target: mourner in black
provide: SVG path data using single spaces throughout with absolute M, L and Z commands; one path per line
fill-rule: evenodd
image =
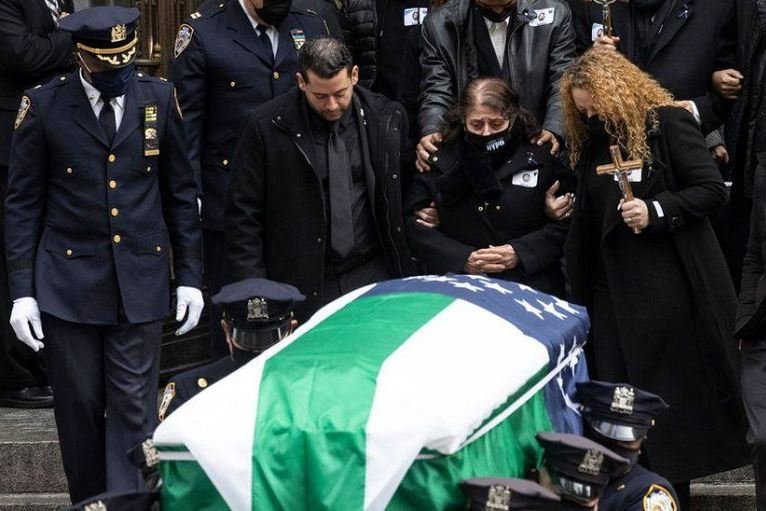
M 736 346 L 732 336 L 736 298 L 721 252 L 706 215 L 726 203 L 726 191 L 719 172 L 711 158 L 697 124 L 688 112 L 674 105 L 671 95 L 619 53 L 594 49 L 585 53 L 562 77 L 562 95 L 572 164 L 579 174 L 578 189 L 568 238 L 564 249 L 574 302 L 587 306 L 591 321 L 591 338 L 587 352 L 591 377 L 607 381 L 624 382 L 660 395 L 671 406 L 643 445 L 647 466 L 672 482 L 684 507 L 683 496 L 689 480 L 738 467 L 746 463 L 745 427 L 736 375 Z M 622 157 L 633 166 L 624 174 L 635 198 L 625 202 L 615 175 L 597 172 L 615 172 L 615 160 Z M 609 150 L 613 145 L 618 153 L 613 157 Z
M 133 66 L 138 40 L 135 32 L 139 14 L 137 8 L 97 7 L 72 14 L 60 20 L 61 29 L 71 32 L 81 70 L 25 92 L 17 118 L 12 149 L 6 210 L 7 254 L 11 294 L 14 301 L 10 322 L 20 340 L 37 350 L 43 347 L 55 396 L 54 407 L 64 465 L 73 503 L 103 492 L 140 490 L 140 477 L 124 454 L 155 427 L 159 348 L 163 320 L 170 310 L 171 249 L 177 296 L 176 320 L 187 319 L 176 332 L 181 335 L 196 325 L 203 306 L 200 277 L 200 229 L 196 206 L 196 189 L 185 148 L 181 119 L 172 84 L 137 73 Z
M 356 288 L 375 282 L 412 273 L 412 264 L 403 230 L 400 183 L 413 159 L 407 145 L 407 123 L 401 108 L 384 97 L 357 86 L 358 72 L 344 43 L 332 38 L 316 38 L 306 43 L 300 53 L 299 87 L 259 108 L 250 115 L 236 150 L 226 213 L 227 252 L 236 278 L 265 277 L 294 285 L 307 297 L 306 303 L 296 309 L 296 318 L 302 322 L 322 305 Z
M 205 275 L 210 295 L 217 293 L 222 286 L 236 280 L 227 269 L 224 245 L 224 203 L 237 139 L 244 121 L 253 109 L 295 87 L 295 75 L 298 70 L 297 52 L 306 41 L 313 37 L 328 34 L 324 20 L 315 13 L 293 8 L 290 0 L 229 0 L 194 13 L 179 29 L 170 70 L 171 81 L 177 84 L 179 101 L 183 114 L 190 158 L 197 178 L 201 198 Z M 225 343 L 216 318 L 220 317 L 220 309 L 210 307 L 211 350 L 217 356 L 225 356 Z
M 250 278 L 224 286 L 210 301 L 223 309 L 223 316 L 220 320 L 220 326 L 224 332 L 230 355 L 208 365 L 193 369 L 177 375 L 166 385 L 159 409 L 159 421 L 164 420 L 168 415 L 195 395 L 241 367 L 291 333 L 297 322 L 293 318 L 293 308 L 306 299 L 295 287 L 261 278 Z
M 49 81 L 55 74 L 68 72 L 72 67 L 71 38 L 69 34 L 58 29 L 58 18 L 73 11 L 72 0 L 9 0 L 0 3 L 0 204 L 5 203 L 10 148 L 15 119 L 24 90 Z M 0 207 L 0 292 L 0 406 L 31 408 L 35 407 L 52 406 L 52 398 L 42 354 L 27 349 L 18 343 L 9 323 L 11 304 L 8 286 L 5 252 L 4 208 Z
M 597 506 L 600 511 L 600 497 L 611 479 L 628 469 L 629 461 L 598 443 L 578 435 L 548 432 L 537 434 L 536 438 L 544 450 L 542 464 L 539 470 L 539 480 L 540 484 L 560 496 L 562 500 L 575 505 L 574 509 L 582 508 L 591 509 Z
M 733 67 L 735 63 L 736 45 L 735 0 L 633 0 L 629 2 L 615 2 L 610 6 L 615 39 L 607 37 L 604 32 L 601 6 L 595 2 L 586 2 L 582 0 L 567 0 L 573 11 L 578 50 L 582 52 L 594 44 L 615 48 L 640 68 L 650 74 L 678 100 L 693 102 L 694 106 L 684 105 L 694 111 L 706 134 L 720 127 L 725 121 L 731 103 L 715 93 L 710 80 L 715 71 Z
M 575 56 L 574 34 L 570 9 L 564 0 L 451 0 L 425 18 L 423 29 L 423 50 L 421 54 L 422 73 L 419 118 L 421 138 L 417 147 L 418 167 L 422 172 L 429 168 L 428 156 L 436 150 L 439 139 L 437 133 L 443 117 L 452 106 L 468 82 L 479 77 L 499 77 L 511 84 L 519 93 L 521 106 L 533 114 L 543 129 L 535 139 L 538 144 L 550 143 L 552 152 L 559 152 L 559 138 L 564 135 L 559 92 L 559 80 L 564 69 Z
M 756 484 L 756 502 L 758 511 L 766 510 L 766 321 L 766 280 L 764 276 L 766 272 L 766 194 L 766 159 L 760 158 L 754 172 L 753 201 L 750 235 L 745 258 L 743 262 L 743 273 L 737 314 L 735 336 L 740 340 L 741 378 L 743 400 L 749 423 L 748 440 L 751 446 L 753 466 Z
M 532 481 L 521 479 L 483 477 L 466 480 L 460 483 L 461 490 L 468 496 L 468 511 L 497 511 L 501 510 L 530 511 L 541 511 L 550 509 L 548 505 L 561 502 L 561 498 L 550 490 Z
M 545 210 L 545 192 L 556 181 L 565 182 L 568 189 L 575 190 L 575 175 L 550 153 L 550 146 L 538 146 L 528 141 L 540 131 L 532 115 L 520 108 L 518 95 L 502 79 L 488 78 L 469 82 L 461 95 L 459 102 L 449 115 L 441 132 L 444 141 L 440 150 L 430 156 L 432 171 L 416 175 L 406 202 L 405 211 L 410 214 L 434 202 L 440 221 L 438 227 L 428 226 L 413 214 L 406 222 L 408 240 L 414 253 L 431 273 L 449 273 L 490 274 L 499 278 L 521 282 L 551 294 L 564 296 L 564 278 L 559 263 L 569 223 L 548 220 Z
M 576 398 L 582 405 L 581 411 L 585 426 L 585 436 L 609 448 L 631 462 L 626 472 L 612 479 L 599 500 L 599 511 L 633 511 L 676 510 L 680 509 L 674 489 L 666 479 L 638 464 L 642 445 L 656 420 L 667 408 L 667 404 L 658 396 L 626 384 L 591 381 L 577 383 Z

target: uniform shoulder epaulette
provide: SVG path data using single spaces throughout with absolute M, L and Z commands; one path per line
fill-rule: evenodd
M 34 87 L 32 90 L 42 90 L 59 87 L 69 83 L 71 79 L 72 79 L 70 75 L 60 75 L 53 78 L 48 82 Z M 77 77 L 77 75 L 74 76 Z
M 142 72 L 138 72 L 136 75 L 139 81 L 146 82 L 151 82 L 168 86 L 172 85 L 165 79 L 160 77 L 156 77 L 146 73 Z

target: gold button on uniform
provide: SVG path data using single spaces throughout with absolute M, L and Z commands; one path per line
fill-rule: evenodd
M 116 161 L 116 156 L 114 154 L 110 154 L 108 157 L 108 161 L 112 163 Z
M 115 217 L 119 215 L 119 210 L 116 208 L 112 208 L 111 210 L 111 214 L 114 218 Z
M 66 254 L 67 256 L 71 256 L 73 253 L 72 249 L 66 249 Z
M 114 180 L 110 180 L 108 183 L 109 188 L 111 189 L 115 189 L 117 186 L 117 182 Z
M 115 243 L 120 243 L 121 241 L 121 236 L 119 234 L 115 234 L 113 237 L 114 244 Z
M 280 76 L 279 72 L 275 71 L 273 73 L 273 78 L 274 80 L 278 80 L 280 77 Z
M 478 209 L 479 212 L 483 212 L 484 211 L 484 207 L 483 206 L 479 206 Z
M 235 81 L 231 81 L 230 83 L 230 87 L 233 88 L 236 86 L 236 82 Z
M 162 247 L 159 245 L 158 244 L 155 248 L 156 252 L 158 252 L 158 253 L 162 251 Z
M 146 168 L 146 172 L 149 173 L 153 170 L 152 169 L 151 165 L 148 165 Z
M 222 161 L 222 163 L 225 167 L 226 166 L 229 164 L 229 161 L 225 159 L 225 160 Z
M 204 378 L 199 378 L 197 381 L 198 387 L 205 389 L 208 385 L 208 383 L 206 379 Z
M 67 167 L 66 169 L 66 173 L 70 175 L 73 173 L 73 169 L 71 167 Z

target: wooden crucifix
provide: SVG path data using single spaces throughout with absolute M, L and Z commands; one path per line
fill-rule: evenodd
M 608 174 L 616 176 L 623 198 L 626 202 L 634 199 L 628 175 L 633 171 L 642 169 L 643 165 L 643 160 L 633 160 L 623 161 L 620 149 L 618 145 L 610 145 L 610 152 L 613 164 L 598 165 L 595 172 L 599 175 Z M 641 233 L 641 229 L 634 226 L 632 229 L 635 234 Z
M 583 0 L 589 2 L 593 2 L 601 5 L 602 9 L 602 20 L 604 35 L 610 37 L 614 36 L 612 18 L 610 5 L 618 1 L 625 3 L 629 0 Z

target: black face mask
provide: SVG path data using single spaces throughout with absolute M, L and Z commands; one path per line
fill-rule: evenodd
M 263 7 L 255 10 L 258 17 L 268 24 L 272 26 L 278 27 L 283 20 L 287 17 L 291 8 L 291 0 L 263 0 Z
M 509 152 L 512 148 L 511 146 L 512 136 L 511 125 L 507 130 L 489 135 L 481 135 L 472 133 L 466 130 L 466 140 L 480 153 L 489 159 L 489 163 L 493 168 L 497 168 L 504 163 Z
M 605 122 L 596 115 L 592 116 L 587 118 L 585 121 L 589 135 L 592 140 L 602 139 L 608 136 L 606 129 Z

